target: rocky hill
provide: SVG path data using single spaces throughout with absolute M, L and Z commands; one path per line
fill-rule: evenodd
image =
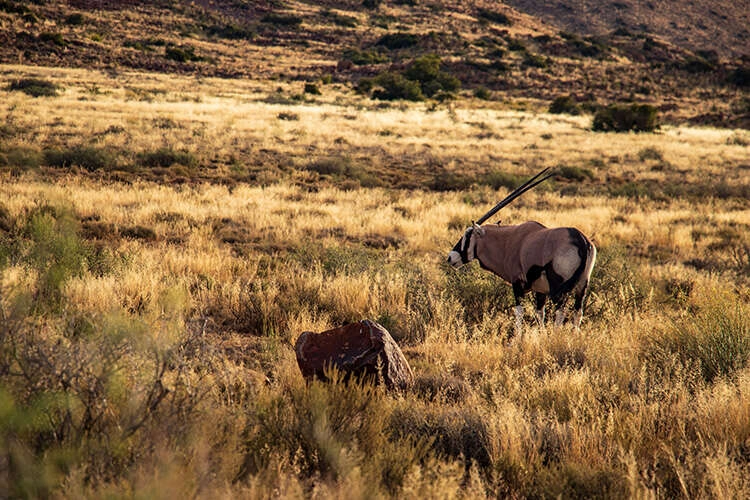
M 558 2 L 518 1 L 505 2 L 442 0 L 328 0 L 317 2 L 294 0 L 199 0 L 194 2 L 121 0 L 22 1 L 0 0 L 0 59 L 1 63 L 95 68 L 114 73 L 128 69 L 236 78 L 337 82 L 357 88 L 364 79 L 403 69 L 416 58 L 427 55 L 438 57 L 443 71 L 459 79 L 462 94 L 492 99 L 531 99 L 551 102 L 564 94 L 583 105 L 627 101 L 647 102 L 658 106 L 666 120 L 747 128 L 749 72 L 747 2 L 689 2 L 686 7 L 664 2 L 625 1 L 597 3 L 572 0 Z

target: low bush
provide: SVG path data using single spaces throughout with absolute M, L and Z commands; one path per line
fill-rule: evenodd
M 78 146 L 68 149 L 49 149 L 44 152 L 44 161 L 49 166 L 61 168 L 79 167 L 91 171 L 109 167 L 113 167 L 116 163 L 116 157 L 113 153 L 106 149 L 87 146 Z
M 522 62 L 522 67 L 547 68 L 549 64 L 549 60 L 548 58 L 538 54 L 534 54 L 526 53 Z
M 214 36 L 220 38 L 234 40 L 254 40 L 257 35 L 255 31 L 248 27 L 241 26 L 236 24 L 221 24 L 217 25 L 213 25 L 204 27 L 204 31 L 211 36 Z
M 372 97 L 376 99 L 387 100 L 401 99 L 415 101 L 420 101 L 428 97 L 438 98 L 447 96 L 459 89 L 461 85 L 459 80 L 451 74 L 441 70 L 441 59 L 435 55 L 425 55 L 414 60 L 402 73 L 390 72 L 384 72 L 374 78 L 361 80 L 358 85 L 358 90 L 366 94 L 372 92 Z
M 663 161 L 663 153 L 658 148 L 654 147 L 648 147 L 641 149 L 638 153 L 638 157 L 640 161 L 652 160 Z
M 525 181 L 524 177 L 519 175 L 497 170 L 492 170 L 485 175 L 480 179 L 480 183 L 492 187 L 492 189 L 496 190 L 500 188 L 514 189 L 520 185 Z
M 745 88 L 750 87 L 750 66 L 736 68 L 730 72 L 727 78 L 728 82 L 739 87 Z
M 361 51 L 356 49 L 349 49 L 343 52 L 343 59 L 350 61 L 354 64 L 359 66 L 363 65 L 376 64 L 387 62 L 389 60 L 387 56 L 376 51 L 370 50 Z
M 416 34 L 401 32 L 397 33 L 390 33 L 382 36 L 376 43 L 376 45 L 385 47 L 390 50 L 395 50 L 407 48 L 415 46 L 419 42 L 419 38 Z
M 506 14 L 489 9 L 484 8 L 480 8 L 477 13 L 477 16 L 482 20 L 488 21 L 493 23 L 502 25 L 506 26 L 510 26 L 512 23 L 510 19 Z
M 333 22 L 337 26 L 353 28 L 359 25 L 358 19 L 356 17 L 340 14 L 330 10 L 326 10 L 321 14 L 326 18 Z
M 564 114 L 577 115 L 581 113 L 581 108 L 573 96 L 569 95 L 565 96 L 558 96 L 550 105 L 548 111 L 554 114 Z
M 39 35 L 39 40 L 43 42 L 51 43 L 55 45 L 60 47 L 64 47 L 67 43 L 61 33 L 44 32 Z
M 398 73 L 390 72 L 385 72 L 372 79 L 369 84 L 374 89 L 371 96 L 376 99 L 387 100 L 396 100 L 400 99 L 414 101 L 422 101 L 425 97 L 418 82 L 410 80 Z
M 20 146 L 4 149 L 0 149 L 0 166 L 16 168 L 22 170 L 26 170 L 38 168 L 44 161 L 44 155 L 40 150 L 32 147 L 27 147 Z
M 595 131 L 610 132 L 626 132 L 630 131 L 643 132 L 650 132 L 658 128 L 658 112 L 655 106 L 645 104 L 632 104 L 628 105 L 612 105 L 598 109 L 593 120 L 592 129 Z
M 304 93 L 314 95 L 321 95 L 321 92 L 317 84 L 308 82 L 309 83 L 305 83 L 304 88 Z
M 560 165 L 556 169 L 558 176 L 566 179 L 579 182 L 587 180 L 593 180 L 595 177 L 592 171 L 586 168 L 574 166 Z
M 170 45 L 165 48 L 165 57 L 168 59 L 183 63 L 188 62 L 202 61 L 203 58 L 195 54 L 195 48 L 187 45 L 179 46 Z
M 74 13 L 69 15 L 65 19 L 65 24 L 73 26 L 78 26 L 84 24 L 85 18 L 83 14 L 79 13 Z
M 700 56 L 690 56 L 684 61 L 680 64 L 681 68 L 690 73 L 704 73 L 714 71 L 716 68 L 715 64 L 704 58 Z
M 59 88 L 56 84 L 47 80 L 35 78 L 25 78 L 12 81 L 8 88 L 11 91 L 20 91 L 34 97 L 56 96 L 58 92 Z
M 404 77 L 413 81 L 419 82 L 420 87 L 423 94 L 428 97 L 432 97 L 441 92 L 451 93 L 461 88 L 460 81 L 452 75 L 446 72 L 441 70 L 441 59 L 436 55 L 432 54 L 420 57 L 414 60 L 404 72 Z
M 277 26 L 292 27 L 297 27 L 302 24 L 303 20 L 300 16 L 289 14 L 269 13 L 262 17 L 261 20 L 262 23 L 272 24 Z
M 166 147 L 151 151 L 143 152 L 138 155 L 138 159 L 141 164 L 147 167 L 169 167 L 176 164 L 188 167 L 194 167 L 198 165 L 198 160 L 192 153 L 185 151 L 179 151 Z
M 430 189 L 434 191 L 458 191 L 466 189 L 474 183 L 474 179 L 470 177 L 452 172 L 446 171 L 441 171 L 433 177 L 433 179 L 428 183 Z

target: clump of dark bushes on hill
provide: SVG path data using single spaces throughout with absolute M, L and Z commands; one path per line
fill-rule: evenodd
M 564 96 L 558 96 L 550 105 L 548 112 L 554 114 L 564 114 L 577 115 L 581 113 L 581 109 L 575 98 L 569 94 Z
M 415 101 L 420 101 L 429 98 L 445 99 L 461 87 L 459 79 L 449 73 L 441 70 L 441 59 L 435 54 L 423 56 L 414 60 L 404 71 L 398 73 L 389 71 L 372 78 L 363 79 L 359 82 L 358 90 L 363 93 L 368 94 L 372 93 L 372 98 L 384 100 L 394 100 L 401 99 Z
M 407 48 L 415 46 L 419 42 L 419 38 L 416 34 L 401 32 L 389 33 L 381 37 L 376 43 L 377 46 L 382 46 L 390 50 L 395 50 Z
M 24 78 L 13 81 L 7 89 L 11 91 L 20 91 L 34 97 L 55 96 L 60 88 L 55 84 L 47 80 L 36 78 Z
M 627 105 L 617 104 L 613 104 L 599 109 L 595 114 L 593 121 L 592 128 L 595 131 L 610 132 L 626 132 L 630 131 L 643 132 L 650 132 L 658 128 L 658 113 L 656 107 L 646 104 L 631 104 Z
M 201 61 L 205 59 L 195 54 L 194 47 L 186 45 L 180 46 L 170 45 L 166 47 L 165 54 L 166 58 L 172 60 L 183 63 L 186 62 L 192 62 Z
M 365 50 L 361 51 L 357 49 L 349 49 L 344 51 L 343 55 L 343 59 L 352 63 L 357 66 L 375 64 L 383 63 L 388 61 L 388 57 L 380 52 L 373 50 Z
M 478 18 L 482 21 L 489 22 L 501 25 L 510 26 L 512 23 L 509 17 L 503 13 L 499 12 L 489 9 L 484 8 L 480 8 L 477 13 Z
M 261 18 L 261 23 L 270 24 L 275 26 L 288 27 L 297 27 L 302 24 L 303 19 L 299 16 L 291 14 L 273 13 L 270 13 Z
M 61 149 L 49 149 L 44 152 L 44 161 L 48 166 L 62 168 L 79 167 L 89 171 L 93 171 L 107 167 L 112 167 L 116 162 L 116 156 L 106 149 L 87 146 L 76 146 L 76 147 Z

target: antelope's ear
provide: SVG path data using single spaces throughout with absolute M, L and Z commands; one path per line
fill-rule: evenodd
M 474 233 L 481 237 L 483 237 L 485 234 L 485 229 L 484 229 L 480 226 L 474 222 L 472 222 L 473 230 L 474 228 Z

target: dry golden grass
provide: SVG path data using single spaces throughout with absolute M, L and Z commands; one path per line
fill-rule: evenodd
M 0 110 L 15 132 L 0 143 L 1 150 L 89 145 L 123 152 L 114 168 L 5 168 L 0 179 L 0 314 L 3 324 L 0 400 L 4 457 L 0 488 L 18 495 L 100 496 L 107 495 L 230 497 L 588 497 L 742 497 L 748 494 L 750 307 L 750 209 L 741 189 L 749 183 L 744 132 L 667 126 L 657 134 L 599 134 L 588 131 L 588 118 L 549 115 L 463 99 L 435 109 L 423 104 L 380 106 L 337 88 L 326 89 L 323 97 L 271 105 L 276 83 L 130 75 L 113 78 L 91 72 L 3 66 L 5 79 L 32 72 L 66 87 L 61 97 L 37 99 L 6 92 Z M 513 338 L 508 287 L 475 266 L 457 272 L 442 267 L 446 253 L 466 226 L 508 190 L 480 182 L 446 192 L 424 189 L 438 172 L 452 172 L 474 179 L 494 170 L 522 177 L 545 165 L 570 165 L 593 173 L 582 181 L 563 178 L 518 200 L 500 215 L 508 223 L 534 219 L 548 225 L 574 225 L 592 237 L 600 251 L 582 330 L 529 328 L 524 338 Z M 399 396 L 365 386 L 303 384 L 292 348 L 301 331 L 317 331 L 367 317 L 384 323 L 401 344 L 417 378 L 417 387 Z M 352 157 L 383 184 L 367 189 L 343 172 L 335 176 L 306 169 L 314 160 Z M 198 159 L 197 165 L 172 165 L 152 174 L 136 154 L 164 147 L 188 151 Z M 610 192 L 616 186 L 648 186 L 642 193 Z M 151 89 L 149 100 L 136 99 L 126 88 Z M 37 427 L 19 423 L 25 414 L 45 421 Z M 684 195 L 673 198 L 666 187 L 678 181 Z M 698 196 L 689 187 L 728 189 Z M 281 84 L 285 97 L 302 91 L 293 84 Z M 237 170 L 257 176 L 225 182 Z M 283 155 L 287 164 L 268 163 L 269 154 Z M 115 125 L 124 131 L 97 135 Z

